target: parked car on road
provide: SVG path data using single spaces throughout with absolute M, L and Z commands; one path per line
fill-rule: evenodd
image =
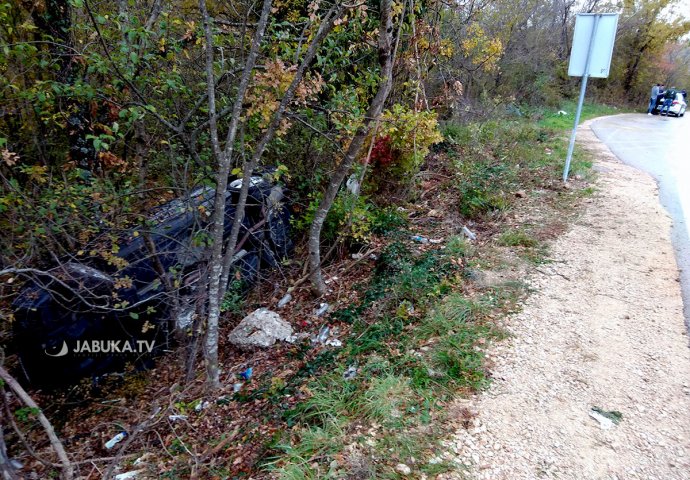
M 673 115 L 677 117 L 683 117 L 685 113 L 687 106 L 686 100 L 681 92 L 677 92 L 675 97 L 668 111 L 668 115 Z M 660 113 L 664 103 L 664 98 L 663 94 L 657 98 L 657 102 L 655 108 L 652 113 L 655 115 L 661 114 Z

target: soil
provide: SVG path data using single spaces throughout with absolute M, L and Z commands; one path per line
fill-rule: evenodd
M 683 317 L 679 276 L 670 239 L 671 220 L 660 205 L 656 184 L 648 175 L 621 163 L 595 136 L 586 123 L 578 132 L 578 141 L 595 155 L 596 193 L 584 201 L 582 213 L 571 228 L 551 245 L 548 262 L 527 280 L 533 291 L 521 312 L 508 318 L 505 326 L 512 336 L 487 352 L 494 365 L 492 386 L 474 398 L 458 402 L 457 410 L 475 415 L 446 442 L 447 452 L 439 457 L 465 465 L 438 478 L 517 479 L 556 478 L 579 479 L 690 479 L 690 351 Z M 620 422 L 605 430 L 590 414 L 593 407 L 622 413 Z

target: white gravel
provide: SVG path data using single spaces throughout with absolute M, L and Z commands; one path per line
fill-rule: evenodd
M 467 403 L 466 407 L 478 413 L 469 429 L 461 428 L 447 443 L 445 458 L 467 466 L 439 478 L 510 479 L 657 479 L 661 480 L 690 479 L 690 351 L 683 318 L 678 273 L 670 240 L 670 219 L 659 204 L 656 185 L 648 175 L 621 164 L 594 136 L 588 126 L 581 127 L 578 140 L 596 153 L 599 174 L 598 192 L 585 203 L 585 212 L 571 229 L 552 245 L 550 256 L 555 262 L 543 266 L 529 282 L 536 291 L 527 301 L 523 312 L 509 319 L 507 327 L 514 337 L 493 347 L 490 354 L 495 363 L 493 386 Z M 589 413 L 593 406 L 622 412 L 622 422 L 605 431 Z

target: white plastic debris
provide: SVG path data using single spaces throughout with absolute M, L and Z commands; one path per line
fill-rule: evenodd
M 109 441 L 105 443 L 105 448 L 107 449 L 111 449 L 117 444 L 126 438 L 127 434 L 126 432 L 120 432 L 109 440 Z
M 205 402 L 199 402 L 195 407 L 195 411 L 198 412 L 209 407 L 210 405 L 211 404 L 207 401 L 203 401 Z
M 342 341 L 341 341 L 338 339 L 331 339 L 326 342 L 326 345 L 338 348 L 342 347 Z
M 560 110 L 556 113 L 560 116 L 565 116 L 569 114 L 567 112 L 563 110 Z
M 343 374 L 343 378 L 346 380 L 351 380 L 355 378 L 358 370 L 356 366 L 350 366 Z
M 281 298 L 282 299 L 278 302 L 277 307 L 279 309 L 283 308 L 286 305 L 293 299 L 292 295 L 288 293 L 289 294 L 287 294 Z
M 314 312 L 315 316 L 319 317 L 325 314 L 328 310 L 330 306 L 328 303 L 321 303 L 318 309 Z
M 114 480 L 129 480 L 136 479 L 139 474 L 145 472 L 143 471 L 145 470 L 141 469 L 122 473 L 114 476 Z
M 346 187 L 351 194 L 355 196 L 359 194 L 360 188 L 360 184 L 356 174 L 352 173 L 346 182 Z
M 240 391 L 243 385 L 243 383 L 236 383 L 234 384 L 233 385 L 233 392 L 236 393 Z
M 612 420 L 597 412 L 592 410 L 589 411 L 589 416 L 599 422 L 599 425 L 602 430 L 607 430 L 613 427 L 614 423 Z
M 477 239 L 476 235 L 465 226 L 463 226 L 462 231 L 465 236 L 470 240 L 473 241 Z
M 408 465 L 401 463 L 397 465 L 396 464 L 395 471 L 398 473 L 403 476 L 407 476 L 411 474 L 412 472 L 411 468 Z
M 168 418 L 171 421 L 182 421 L 187 419 L 188 418 L 187 415 L 176 414 L 174 415 L 169 415 Z
M 321 343 L 319 344 L 325 343 L 328 339 L 330 335 L 330 327 L 327 325 L 323 325 L 320 329 L 318 334 L 312 339 L 312 343 Z

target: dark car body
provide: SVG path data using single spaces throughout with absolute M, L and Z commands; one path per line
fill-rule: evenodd
M 122 369 L 127 363 L 144 364 L 166 347 L 176 326 L 171 314 L 172 294 L 161 280 L 161 271 L 177 284 L 174 294 L 193 303 L 197 281 L 204 273 L 198 269 L 203 266 L 207 249 L 203 239 L 209 228 L 207 211 L 211 210 L 215 191 L 209 187 L 196 189 L 184 198 L 175 199 L 159 207 L 142 227 L 134 228 L 118 237 L 113 250 L 120 262 L 107 261 L 97 255 L 67 259 L 63 263 L 32 279 L 15 299 L 14 345 L 20 358 L 24 375 L 33 384 L 44 386 L 65 385 L 88 376 L 94 377 Z M 253 284 L 262 265 L 272 267 L 289 254 L 292 246 L 289 236 L 289 211 L 283 200 L 282 189 L 259 177 L 253 177 L 239 238 L 241 251 L 237 258 L 233 279 L 240 278 L 245 285 Z M 241 184 L 240 180 L 232 183 L 226 194 L 224 233 L 229 236 Z M 113 247 L 112 241 L 103 236 L 92 243 L 91 248 Z M 122 347 L 142 347 L 122 353 Z

